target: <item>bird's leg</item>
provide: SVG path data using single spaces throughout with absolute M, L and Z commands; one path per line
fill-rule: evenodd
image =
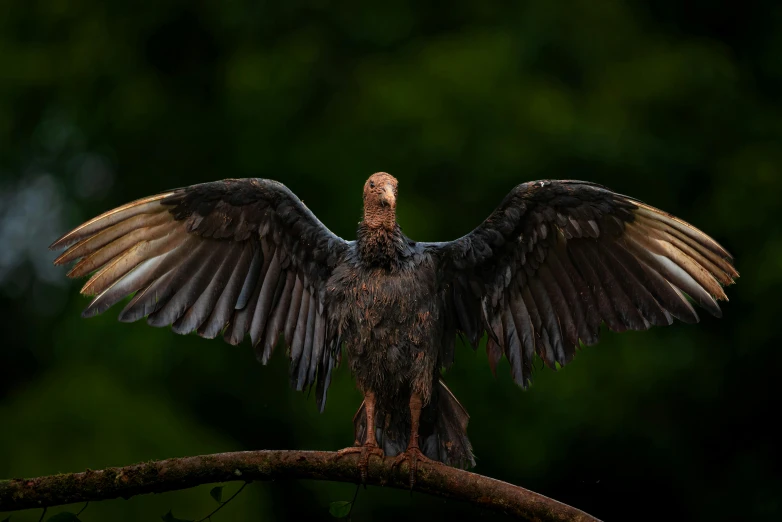
M 418 462 L 436 463 L 437 462 L 425 456 L 418 446 L 420 417 L 423 405 L 422 397 L 420 393 L 414 392 L 411 396 L 409 404 L 411 419 L 411 431 L 408 446 L 405 452 L 398 455 L 393 464 L 392 468 L 397 466 L 406 460 L 409 460 L 410 488 L 412 489 L 415 483 L 415 477 L 417 470 Z
M 370 456 L 376 455 L 382 458 L 385 456 L 383 450 L 378 446 L 375 431 L 375 409 L 376 399 L 373 392 L 366 392 L 365 397 L 364 404 L 366 416 L 366 437 L 363 445 L 359 446 L 356 440 L 356 446 L 343 449 L 338 452 L 336 458 L 338 459 L 350 454 L 358 453 L 359 457 L 358 466 L 362 483 L 366 482 L 368 471 L 368 464 Z

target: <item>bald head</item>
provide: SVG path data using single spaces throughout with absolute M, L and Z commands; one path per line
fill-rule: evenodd
M 388 229 L 393 229 L 396 223 L 395 214 L 398 181 L 388 173 L 382 172 L 378 172 L 369 177 L 364 186 L 364 220 L 367 225 L 371 227 L 382 227 Z

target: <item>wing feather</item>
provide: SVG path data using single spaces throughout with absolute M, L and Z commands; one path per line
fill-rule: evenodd
M 519 333 L 521 344 L 521 349 L 519 353 L 509 353 L 509 361 L 511 362 L 512 376 L 517 384 L 524 385 L 531 375 L 532 363 L 535 352 L 535 331 L 531 321 L 530 315 L 521 294 L 520 290 L 511 288 L 510 291 L 510 308 L 517 332 Z
M 197 261 L 193 267 L 183 266 L 178 269 L 181 275 L 179 280 L 172 281 L 166 289 L 166 294 L 171 295 L 170 299 L 165 295 L 161 295 L 158 301 L 159 308 L 147 318 L 147 323 L 152 326 L 161 327 L 171 325 L 183 315 L 196 301 L 207 287 L 227 255 L 226 250 L 231 245 L 226 244 L 205 253 L 204 260 Z
M 291 346 L 291 371 L 295 372 L 298 367 L 304 348 L 309 314 L 310 298 L 310 294 L 308 290 L 304 289 L 301 299 L 301 306 L 297 316 L 298 317 Z
M 291 303 L 286 316 L 284 332 L 284 338 L 287 345 L 293 347 L 294 333 L 297 327 L 305 289 L 301 278 L 297 277 L 291 297 Z
M 206 322 L 222 294 L 226 290 L 235 267 L 239 265 L 243 250 L 243 246 L 238 243 L 234 243 L 229 246 L 229 251 L 223 258 L 217 271 L 208 283 L 208 285 L 194 303 L 172 326 L 173 331 L 179 334 L 188 334 L 198 329 Z
M 295 388 L 298 390 L 302 390 L 307 382 L 307 378 L 310 365 L 312 359 L 314 342 L 316 318 L 318 316 L 316 299 L 314 295 L 310 294 L 304 338 L 302 349 L 302 354 L 299 360 Z
M 140 319 L 158 310 L 179 287 L 184 284 L 199 264 L 198 256 L 208 253 L 208 245 L 195 241 L 185 241 L 181 247 L 170 253 L 157 268 L 153 276 L 154 282 L 136 294 L 121 312 L 118 318 L 123 322 L 132 322 Z
M 317 313 L 315 320 L 312 355 L 307 380 L 309 384 L 315 381 L 317 369 L 325 350 L 325 343 L 326 323 L 324 314 L 320 313 Z
M 296 358 L 290 362 L 298 373 L 295 384 L 300 390 L 318 380 L 318 405 L 322 407 L 331 371 L 340 353 L 325 349 L 337 341 L 329 336 L 329 315 L 321 306 L 325 284 L 334 268 L 342 261 L 350 245 L 329 231 L 295 195 L 281 183 L 260 179 L 230 179 L 177 189 L 131 202 L 93 218 L 55 241 L 50 248 L 67 248 L 54 262 L 58 264 L 76 262 L 68 275 L 75 278 L 92 274 L 81 293 L 95 296 L 83 313 L 85 317 L 99 314 L 126 297 L 133 296 L 119 315 L 120 321 L 135 321 L 145 317 L 152 326 L 171 326 L 176 333 L 195 333 L 212 339 L 222 332 L 225 341 L 238 345 L 248 333 L 258 358 L 266 364 L 281 332 Z M 306 361 L 300 367 L 299 359 L 306 348 Z
M 281 274 L 280 257 L 278 251 L 275 251 L 265 276 L 258 300 L 257 308 L 252 319 L 252 325 L 250 330 L 253 347 L 257 345 L 263 338 L 265 326 L 266 326 L 270 309 L 272 305 L 272 300 L 281 281 L 280 274 Z
M 59 249 L 70 245 L 75 242 L 86 239 L 122 221 L 132 218 L 141 214 L 155 214 L 167 210 L 160 205 L 160 201 L 172 196 L 174 192 L 169 192 L 137 200 L 116 208 L 100 215 L 86 222 L 60 238 L 50 245 L 50 249 Z
M 251 243 L 244 243 L 242 247 L 242 251 L 238 261 L 233 270 L 230 278 L 223 289 L 206 323 L 198 328 L 198 334 L 205 338 L 215 338 L 224 330 L 235 310 L 235 305 L 243 287 L 249 270 L 253 266 L 252 262 L 256 255 L 256 250 Z
M 296 277 L 293 272 L 287 272 L 284 286 L 281 292 L 267 328 L 261 358 L 261 363 L 267 364 L 277 343 L 281 332 L 284 328 L 284 322 L 288 312 L 292 298 L 293 291 L 295 287 Z

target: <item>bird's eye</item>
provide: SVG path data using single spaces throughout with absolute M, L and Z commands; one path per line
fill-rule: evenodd
M 370 188 L 375 188 L 375 183 L 372 181 L 370 181 L 369 186 L 370 184 Z

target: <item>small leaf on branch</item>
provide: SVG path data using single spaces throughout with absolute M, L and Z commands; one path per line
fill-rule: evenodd
M 80 520 L 76 514 L 71 512 L 62 512 L 48 518 L 46 522 L 80 522 Z
M 350 514 L 353 503 L 352 501 L 336 501 L 331 503 L 329 509 L 329 513 L 335 518 L 345 518 Z
M 173 514 L 172 510 L 170 510 L 167 514 L 161 517 L 161 519 L 165 522 L 193 522 L 192 520 L 188 520 L 176 518 Z
M 216 487 L 215 487 L 210 490 L 210 494 L 215 501 L 219 503 L 222 503 L 222 494 L 224 486 L 218 486 Z

